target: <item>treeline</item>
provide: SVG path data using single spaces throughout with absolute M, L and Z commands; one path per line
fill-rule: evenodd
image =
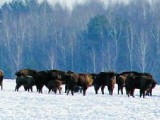
M 118 72 L 131 70 L 142 72 L 150 72 L 158 82 L 160 75 L 159 73 L 160 69 L 160 19 L 159 9 L 160 3 L 156 2 L 150 3 L 145 0 L 140 1 L 136 0 L 131 0 L 129 4 L 117 3 L 109 5 L 105 7 L 102 3 L 94 1 L 94 0 L 83 5 L 74 6 L 72 11 L 63 8 L 58 4 L 52 6 L 45 2 L 39 4 L 34 0 L 28 0 L 24 3 L 20 1 L 14 0 L 12 3 L 3 5 L 0 10 L 0 63 L 0 68 L 4 71 L 6 78 L 13 78 L 15 71 L 24 68 L 39 69 L 37 70 L 51 69 L 72 70 L 76 72 L 90 72 L 90 73 L 102 71 L 114 71 Z

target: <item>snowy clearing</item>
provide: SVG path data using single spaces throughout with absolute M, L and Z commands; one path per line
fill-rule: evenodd
M 91 120 L 115 120 L 119 119 L 128 120 L 160 120 L 160 86 L 156 86 L 153 91 L 153 97 L 139 98 L 139 90 L 135 90 L 135 98 L 129 97 L 128 99 L 127 95 L 117 95 L 117 84 L 112 97 L 108 93 L 107 86 L 105 89 L 105 95 L 101 95 L 100 90 L 98 95 L 95 94 L 92 86 L 87 91 L 86 97 L 79 93 L 75 93 L 72 97 L 70 93 L 68 96 L 64 93 L 64 85 L 62 91 L 63 91 L 61 95 L 52 93 L 48 94 L 48 90 L 44 87 L 43 90 L 43 94 L 37 93 L 34 86 L 34 92 L 30 93 L 24 91 L 23 87 L 20 88 L 18 93 L 14 91 L 15 87 L 15 80 L 5 80 L 3 81 L 4 85 L 4 89 L 0 91 L 0 120 L 52 120 Z

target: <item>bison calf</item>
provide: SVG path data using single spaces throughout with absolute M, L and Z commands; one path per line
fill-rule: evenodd
M 49 94 L 51 90 L 54 91 L 55 95 L 58 89 L 60 95 L 62 90 L 61 84 L 62 86 L 62 82 L 59 80 L 51 80 L 46 83 L 46 87 L 50 90 L 48 92 Z

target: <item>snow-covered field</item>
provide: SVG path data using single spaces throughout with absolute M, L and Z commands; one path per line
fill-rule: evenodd
M 48 90 L 44 87 L 43 90 L 43 94 L 37 93 L 34 86 L 34 92 L 30 93 L 24 91 L 23 87 L 20 88 L 18 93 L 14 91 L 15 85 L 15 80 L 5 80 L 3 81 L 4 85 L 4 89 L 0 91 L 0 120 L 160 120 L 160 86 L 157 85 L 153 91 L 153 97 L 139 98 L 139 90 L 135 90 L 135 98 L 129 97 L 128 99 L 127 95 L 117 95 L 117 85 L 114 91 L 114 95 L 112 96 L 108 95 L 108 91 L 106 87 L 104 96 L 100 92 L 100 90 L 98 95 L 95 94 L 92 86 L 87 91 L 86 97 L 79 93 L 75 93 L 72 97 L 70 93 L 68 96 L 64 93 L 64 85 L 62 91 L 63 91 L 61 95 L 52 93 L 48 94 Z

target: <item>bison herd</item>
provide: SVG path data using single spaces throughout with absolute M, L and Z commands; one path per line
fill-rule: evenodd
M 15 91 L 18 91 L 21 86 L 23 86 L 26 92 L 27 91 L 33 91 L 31 87 L 36 86 L 37 92 L 42 93 L 43 86 L 46 86 L 48 89 L 48 93 L 52 92 L 57 93 L 57 90 L 61 95 L 62 89 L 61 85 L 65 85 L 65 92 L 67 95 L 71 92 L 72 96 L 74 93 L 79 91 L 83 93 L 83 95 L 86 95 L 86 92 L 89 86 L 94 86 L 95 92 L 95 94 L 98 94 L 99 87 L 101 90 L 102 94 L 104 94 L 104 89 L 106 85 L 108 87 L 109 95 L 112 95 L 116 83 L 118 87 L 118 95 L 121 91 L 121 94 L 123 94 L 123 88 L 125 88 L 127 96 L 129 97 L 130 96 L 134 97 L 134 93 L 135 89 L 139 89 L 140 91 L 140 97 L 144 96 L 143 97 L 143 98 L 147 95 L 152 96 L 152 89 L 156 86 L 157 82 L 154 79 L 151 74 L 147 73 L 143 73 L 132 71 L 124 72 L 120 73 L 110 72 L 101 72 L 97 74 L 93 73 L 94 74 L 84 73 L 76 73 L 72 71 L 66 71 L 68 72 L 57 70 L 52 70 L 40 71 L 29 69 L 24 69 L 20 70 L 15 73 L 16 77 L 16 82 Z M 1 90 L 3 87 L 3 73 L 4 72 L 0 71 L 0 80 Z

